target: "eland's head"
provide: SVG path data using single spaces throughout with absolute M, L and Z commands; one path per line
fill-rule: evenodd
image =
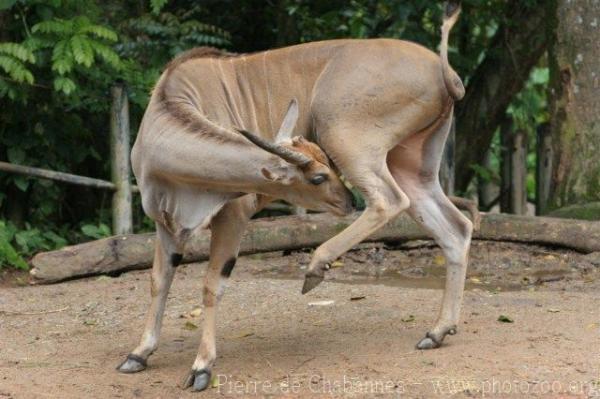
M 281 184 L 281 188 L 275 195 L 279 198 L 300 206 L 313 210 L 328 211 L 338 215 L 344 215 L 352 212 L 352 195 L 337 174 L 325 152 L 316 144 L 307 140 L 301 136 L 291 137 L 298 118 L 298 105 L 296 100 L 292 100 L 274 142 L 269 141 L 245 130 L 237 130 L 250 141 L 259 147 L 279 157 L 282 162 L 275 169 L 262 168 L 261 172 L 265 178 Z

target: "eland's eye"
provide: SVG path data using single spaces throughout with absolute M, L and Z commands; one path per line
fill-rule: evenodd
M 325 181 L 327 180 L 328 176 L 324 174 L 319 174 L 314 176 L 310 179 L 310 183 L 314 185 L 319 185 Z

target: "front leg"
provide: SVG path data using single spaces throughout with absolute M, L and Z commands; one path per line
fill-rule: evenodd
M 369 172 L 369 169 L 357 167 L 361 177 L 354 179 L 363 184 L 357 187 L 361 190 L 366 199 L 367 205 L 365 210 L 361 216 L 343 231 L 318 247 L 313 256 L 309 265 L 302 290 L 302 294 L 307 293 L 323 281 L 325 272 L 329 268 L 329 264 L 355 245 L 359 243 L 399 214 L 409 206 L 409 199 L 398 186 L 387 169 Z M 351 182 L 353 176 L 347 176 Z
M 155 246 L 155 252 L 151 277 L 151 305 L 147 313 L 144 331 L 139 344 L 116 369 L 123 373 L 134 373 L 144 370 L 147 366 L 147 359 L 157 347 L 160 333 L 165 306 L 169 290 L 175 273 L 175 269 L 179 264 L 181 260 L 181 256 L 170 233 L 161 225 L 156 223 L 157 232 Z
M 267 197 L 251 195 L 247 195 L 227 203 L 222 209 L 211 221 L 211 235 L 210 258 L 208 268 L 205 278 L 203 293 L 204 317 L 202 324 L 202 337 L 198 352 L 191 370 L 185 379 L 182 385 L 184 389 L 191 387 L 195 391 L 201 391 L 207 388 L 211 379 L 211 371 L 216 358 L 216 307 L 224 289 L 225 282 L 230 276 L 235 265 L 242 236 L 251 217 L 255 213 L 271 200 Z

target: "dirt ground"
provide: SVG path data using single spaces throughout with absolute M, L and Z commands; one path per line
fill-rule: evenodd
M 311 254 L 304 252 L 263 254 L 240 258 L 218 312 L 218 360 L 213 372 L 213 387 L 202 393 L 192 393 L 178 388 L 195 357 L 201 331 L 201 280 L 206 264 L 181 265 L 176 274 L 165 317 L 161 344 L 144 372 L 132 375 L 117 374 L 115 367 L 138 342 L 149 297 L 149 272 L 131 272 L 114 278 L 102 276 L 47 286 L 17 286 L 5 283 L 0 290 L 0 398 L 92 398 L 333 397 L 600 397 L 600 257 L 551 248 L 504 243 L 474 242 L 461 322 L 457 335 L 448 337 L 441 349 L 419 352 L 414 346 L 436 319 L 442 292 L 444 268 L 440 251 L 426 242 L 414 242 L 401 246 L 365 245 L 343 257 L 331 271 L 328 281 L 306 296 L 300 295 L 301 277 Z

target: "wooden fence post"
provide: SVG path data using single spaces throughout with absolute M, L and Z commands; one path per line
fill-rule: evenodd
M 132 191 L 130 177 L 130 133 L 128 100 L 126 90 L 122 84 L 116 84 L 111 88 L 112 100 L 110 137 L 111 139 L 111 162 L 112 180 L 116 189 L 113 195 L 112 207 L 113 221 L 112 229 L 114 234 L 127 234 L 132 232 Z
M 549 125 L 546 123 L 539 126 L 537 130 L 537 146 L 536 169 L 536 215 L 542 215 L 546 213 L 547 206 L 550 193 L 550 189 L 552 169 L 553 152 L 552 147 L 552 140 Z
M 510 122 L 501 125 L 502 145 L 501 189 L 501 212 L 516 214 L 525 214 L 527 211 L 527 189 L 526 185 L 527 171 L 527 133 L 521 130 L 514 131 Z
M 455 177 L 455 121 L 453 117 L 452 126 L 448 135 L 445 145 L 441 162 L 439 175 L 441 184 L 444 191 L 447 195 L 454 195 Z

